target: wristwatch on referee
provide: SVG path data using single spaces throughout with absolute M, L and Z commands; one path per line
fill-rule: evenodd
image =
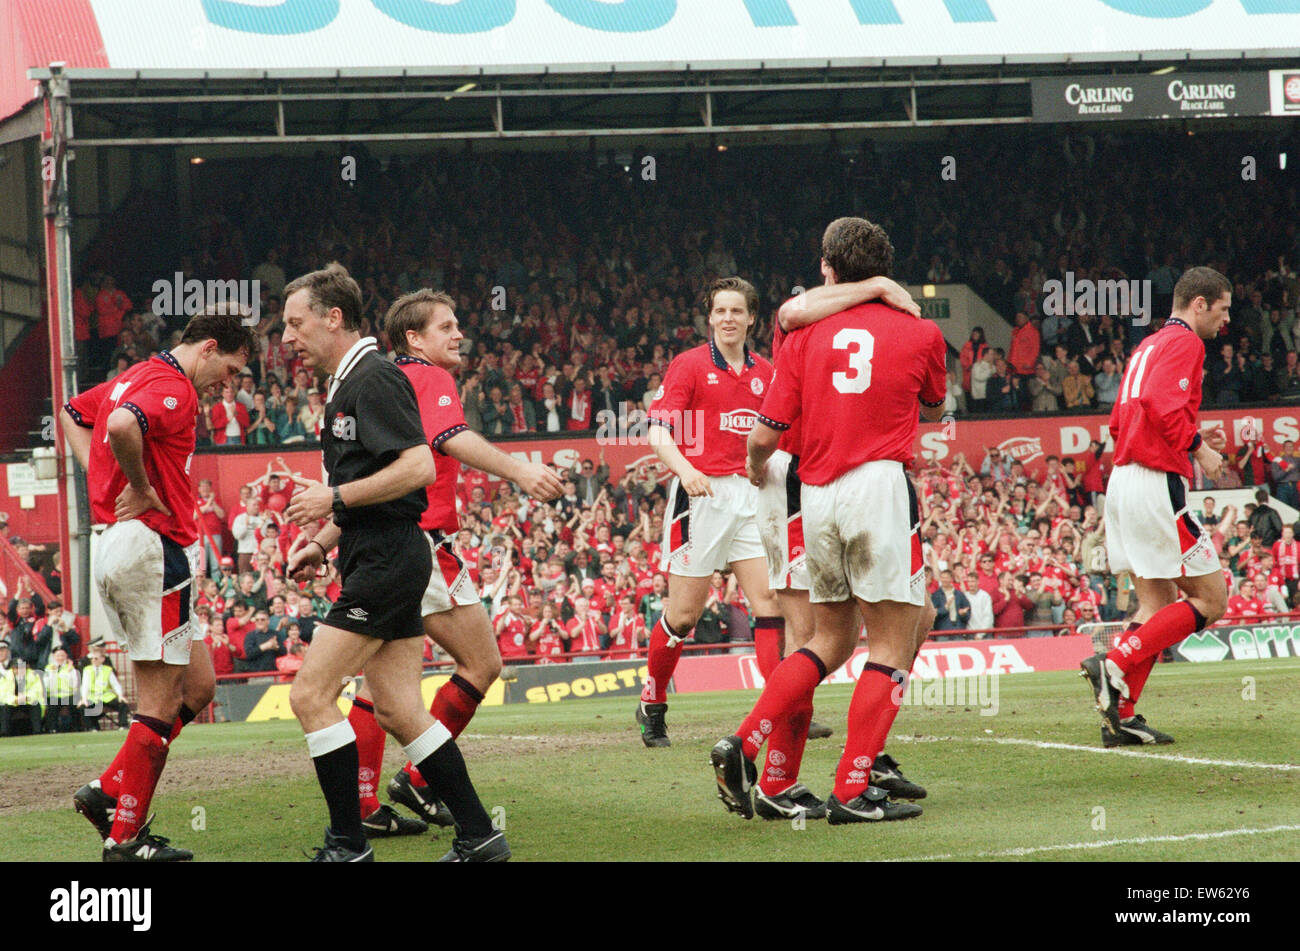
M 333 486 L 333 498 L 332 509 L 335 514 L 345 512 L 346 507 L 341 495 L 340 486 Z

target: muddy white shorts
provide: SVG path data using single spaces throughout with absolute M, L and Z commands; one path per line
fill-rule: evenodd
M 675 477 L 670 484 L 662 545 L 661 570 L 685 577 L 705 577 L 736 562 L 765 557 L 756 521 L 758 489 L 740 475 L 709 476 L 713 496 L 690 497 Z
M 767 558 L 769 587 L 773 590 L 809 590 L 809 581 L 801 504 L 801 483 L 798 477 L 797 459 L 783 450 L 777 450 L 768 460 L 763 488 L 758 490 L 758 528 Z
M 429 542 L 433 565 L 428 584 L 421 601 L 421 616 L 425 617 L 449 611 L 454 607 L 478 605 L 482 603 L 466 566 L 453 549 L 451 540 L 438 531 L 425 531 Z
M 200 570 L 201 549 L 197 543 L 184 547 L 135 519 L 107 526 L 97 542 L 93 576 L 114 637 L 133 661 L 160 661 L 181 667 L 189 663 L 191 641 L 202 639 L 203 633 L 193 621 L 193 608 L 197 594 L 193 579 Z
M 915 491 L 900 462 L 877 460 L 865 462 L 824 486 L 803 485 L 802 508 L 810 587 L 810 601 L 816 603 L 844 601 L 853 596 L 868 602 L 893 601 L 922 606 L 925 600 L 924 572 L 919 533 L 919 513 Z
M 1139 578 L 1154 580 L 1206 575 L 1221 570 L 1212 539 L 1186 505 L 1187 480 L 1179 474 L 1159 471 L 1134 463 L 1115 467 L 1107 486 L 1107 501 L 1104 517 L 1109 568 L 1114 573 L 1129 571 Z

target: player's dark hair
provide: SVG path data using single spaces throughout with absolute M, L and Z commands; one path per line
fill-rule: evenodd
M 885 230 L 880 226 L 858 217 L 842 217 L 831 222 L 825 230 L 822 241 L 822 257 L 833 271 L 838 282 L 858 281 L 878 276 L 891 276 L 894 260 L 894 248 Z
M 433 318 L 434 307 L 440 303 L 455 313 L 455 302 L 450 295 L 425 288 L 403 295 L 395 300 L 384 317 L 384 329 L 395 352 L 400 355 L 408 355 L 410 351 L 406 338 L 407 331 L 423 332 Z
M 1173 310 L 1185 310 L 1196 297 L 1203 297 L 1210 306 L 1217 301 L 1226 293 L 1232 293 L 1232 284 L 1223 274 L 1210 267 L 1199 266 L 1187 269 L 1175 285 L 1173 296 Z
M 352 278 L 345 267 L 337 262 L 331 262 L 325 268 L 302 275 L 285 286 L 284 293 L 285 299 L 299 290 L 307 289 L 309 306 L 322 316 L 335 307 L 339 308 L 342 314 L 344 329 L 354 332 L 360 328 L 362 313 L 362 294 L 357 282 Z
M 181 334 L 180 344 L 200 344 L 209 339 L 216 339 L 219 353 L 234 354 L 244 350 L 250 357 L 257 352 L 254 326 L 248 322 L 252 317 L 251 311 L 238 302 L 217 302 L 207 306 L 203 312 L 191 318 Z
M 747 311 L 756 318 L 759 305 L 758 293 L 752 284 L 740 277 L 732 277 L 718 278 L 711 282 L 706 291 L 704 303 L 706 314 L 712 311 L 715 297 L 718 292 L 731 291 L 741 293 L 745 300 Z

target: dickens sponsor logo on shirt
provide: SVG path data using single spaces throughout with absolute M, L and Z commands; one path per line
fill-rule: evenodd
M 747 436 L 753 429 L 757 421 L 758 415 L 756 411 L 749 409 L 738 409 L 729 412 L 721 413 L 719 419 L 719 427 L 720 431 Z
M 334 438 L 342 440 L 356 440 L 356 422 L 354 417 L 344 415 L 340 412 L 335 418 L 331 428 L 331 432 Z

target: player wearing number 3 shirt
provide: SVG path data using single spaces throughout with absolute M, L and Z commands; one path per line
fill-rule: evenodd
M 1193 453 L 1209 478 L 1218 477 L 1226 438 L 1220 428 L 1202 433 L 1197 421 L 1206 340 L 1213 339 L 1229 319 L 1232 286 L 1222 274 L 1206 266 L 1186 270 L 1174 288 L 1173 313 L 1164 326 L 1134 350 L 1109 422 L 1115 443 L 1115 468 L 1108 485 L 1105 524 L 1109 563 L 1114 572 L 1133 572 L 1140 610 L 1110 652 L 1088 658 L 1081 664 L 1103 718 L 1102 737 L 1105 746 L 1173 742 L 1173 738 L 1150 727 L 1133 709 L 1160 652 L 1219 619 L 1225 611 L 1227 592 L 1213 543 L 1189 509 L 1186 497 Z M 1188 597 L 1176 601 L 1180 590 Z
M 814 638 L 775 668 L 756 706 L 735 735 L 720 740 L 710 756 L 723 805 L 747 818 L 754 814 L 749 791 L 757 772 L 754 761 L 778 721 L 809 703 L 816 684 L 850 658 L 863 619 L 869 631 L 871 658 L 860 673 L 850 709 L 845 749 L 825 811 L 830 824 L 909 818 L 922 812 L 918 806 L 890 801 L 885 790 L 869 785 L 868 777 L 899 708 L 900 686 L 914 657 L 915 637 L 925 598 L 915 493 L 903 468 L 912 461 L 919 409 L 931 420 L 941 415 L 946 383 L 946 343 L 936 324 L 870 302 L 849 309 L 790 335 L 783 345 L 775 377 L 748 443 L 747 473 L 760 484 L 781 432 L 802 419 L 799 472 L 814 624 Z M 829 285 L 889 274 L 894 251 L 883 229 L 857 217 L 832 221 L 823 239 L 823 272 Z

